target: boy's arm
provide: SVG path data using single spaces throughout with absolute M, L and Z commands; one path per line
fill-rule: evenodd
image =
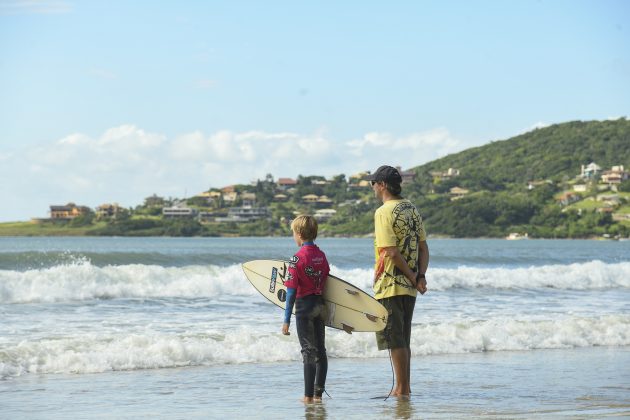
M 296 288 L 287 288 L 286 301 L 285 311 L 284 316 L 284 321 L 282 329 L 282 333 L 285 335 L 290 335 L 289 330 L 290 321 L 295 301 L 296 297 Z

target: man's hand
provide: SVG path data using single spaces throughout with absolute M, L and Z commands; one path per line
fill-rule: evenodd
M 283 323 L 282 330 L 282 334 L 285 335 L 290 335 L 289 328 L 289 324 L 285 323 Z
M 425 277 L 421 277 L 423 278 L 418 278 L 417 281 L 416 288 L 422 295 L 426 293 L 427 289 L 427 282 Z

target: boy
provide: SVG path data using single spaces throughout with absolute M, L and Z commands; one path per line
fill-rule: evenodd
M 297 331 L 304 363 L 304 381 L 305 385 L 304 402 L 309 403 L 321 400 L 324 390 L 328 364 L 325 346 L 325 307 L 322 295 L 329 272 L 329 266 L 325 254 L 313 243 L 317 236 L 318 228 L 317 222 L 312 216 L 302 215 L 293 220 L 291 226 L 294 240 L 300 249 L 292 258 L 288 268 L 287 280 L 285 284 L 287 291 L 286 307 L 282 331 L 283 335 L 289 335 L 289 325 L 293 307 L 295 302 Z

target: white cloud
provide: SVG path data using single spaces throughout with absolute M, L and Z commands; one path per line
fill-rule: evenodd
M 323 130 L 310 135 L 301 133 L 256 131 L 236 132 L 225 130 L 207 134 L 196 131 L 169 138 L 162 134 L 149 132 L 129 123 L 108 129 L 97 138 L 81 133 L 73 133 L 49 144 L 1 155 L 0 160 L 7 164 L 0 165 L 0 178 L 11 179 L 18 167 L 24 175 L 14 189 L 3 193 L 31 202 L 32 214 L 23 215 L 22 219 L 32 216 L 44 215 L 49 205 L 71 201 L 92 207 L 108 202 L 118 202 L 125 206 L 134 206 L 153 193 L 165 196 L 182 197 L 186 190 L 189 196 L 214 187 L 263 179 L 269 172 L 276 178 L 303 175 L 322 175 L 327 177 L 340 174 L 350 175 L 365 170 L 373 170 L 382 164 L 400 165 L 404 169 L 415 166 L 460 149 L 463 145 L 442 128 L 399 137 L 386 133 L 368 133 L 360 138 L 346 141 L 333 139 Z

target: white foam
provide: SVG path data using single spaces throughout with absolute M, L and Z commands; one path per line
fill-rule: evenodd
M 151 265 L 130 265 L 98 267 L 86 262 L 22 272 L 16 271 L 0 271 L 0 303 L 62 302 L 67 301 L 120 298 L 147 297 L 183 297 L 187 298 L 210 297 L 221 295 L 252 295 L 256 293 L 246 280 L 240 265 L 226 267 L 210 266 L 166 267 Z
M 203 297 L 214 297 L 222 295 L 238 295 L 251 296 L 257 293 L 248 282 L 239 264 L 223 267 L 211 265 L 207 266 L 167 267 L 141 264 L 98 267 L 87 261 L 79 261 L 74 263 L 42 269 L 24 271 L 0 270 L 0 303 L 27 303 L 75 301 L 116 298 Z M 520 268 L 481 268 L 464 266 L 454 269 L 431 268 L 427 275 L 431 291 L 443 291 L 453 288 L 521 288 L 525 289 L 550 288 L 573 290 L 587 290 L 613 288 L 630 288 L 630 262 L 607 264 L 600 261 L 593 261 L 587 263 Z M 373 280 L 372 268 L 346 270 L 332 267 L 332 273 L 370 292 Z
M 213 330 L 184 334 L 172 334 L 148 330 L 144 332 L 89 334 L 71 337 L 61 337 L 21 342 L 3 346 L 0 356 L 0 377 L 17 376 L 32 373 L 46 374 L 55 373 L 93 373 L 111 371 L 166 368 L 188 366 L 253 363 L 287 361 L 299 361 L 301 356 L 296 334 L 287 337 L 277 332 L 261 331 L 261 327 L 240 327 L 227 331 Z M 503 318 L 484 320 L 454 320 L 426 325 L 414 325 L 412 332 L 412 351 L 415 356 L 424 355 L 493 351 L 567 348 L 597 346 L 630 346 L 630 315 L 609 315 L 598 317 L 568 317 L 556 320 L 515 320 Z M 387 352 L 380 352 L 376 349 L 374 333 L 357 333 L 350 335 L 340 331 L 327 329 L 326 343 L 329 356 L 339 358 L 357 357 L 364 358 L 387 357 Z
M 569 290 L 592 290 L 614 288 L 630 288 L 630 262 L 609 264 L 599 261 L 593 261 L 585 263 L 577 263 L 565 265 L 551 265 L 520 268 L 486 268 L 463 266 L 454 269 L 434 268 L 430 267 L 427 273 L 427 277 L 430 289 L 434 291 L 442 291 L 453 288 L 478 288 L 483 287 L 505 289 L 524 289 L 553 288 Z M 366 290 L 372 287 L 373 275 L 373 270 L 352 269 L 354 270 L 334 270 L 334 274 Z

